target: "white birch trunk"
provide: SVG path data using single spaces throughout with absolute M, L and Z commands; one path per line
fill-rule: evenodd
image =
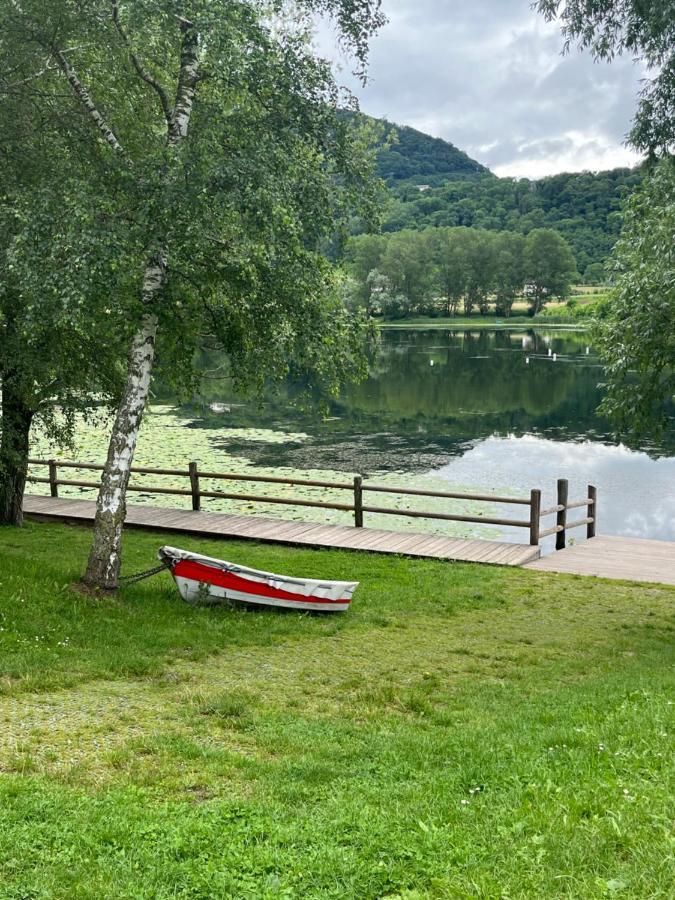
M 148 397 L 154 357 L 158 321 L 156 315 L 147 313 L 133 339 L 129 355 L 126 385 L 116 415 L 111 435 L 107 459 L 98 495 L 93 541 L 84 582 L 108 590 L 117 588 L 121 562 L 121 542 L 123 525 L 126 515 L 126 494 L 141 423 Z M 155 261 L 147 267 L 144 277 L 143 295 L 146 302 L 163 287 L 167 275 L 163 263 Z
M 184 33 L 181 54 L 181 63 L 175 104 L 167 138 L 168 147 L 176 147 L 187 137 L 197 86 L 199 74 L 199 37 L 192 24 L 182 19 L 181 27 Z
M 52 48 L 52 53 L 67 79 L 76 97 L 95 124 L 98 130 L 105 140 L 116 153 L 125 156 L 123 147 L 93 101 L 89 93 L 68 61 L 64 53 L 57 48 Z
M 117 589 L 121 562 L 121 540 L 126 511 L 126 494 L 141 423 L 148 397 L 154 360 L 158 318 L 154 313 L 156 297 L 166 285 L 167 274 L 160 237 L 158 242 L 160 251 L 154 250 L 144 273 L 142 300 L 147 311 L 133 340 L 129 356 L 126 386 L 116 414 L 98 498 L 93 541 L 84 580 L 87 584 L 108 590 Z M 199 76 L 199 37 L 192 23 L 181 18 L 180 23 L 183 38 L 175 107 L 167 121 L 167 146 L 177 149 L 187 135 Z M 101 123 L 97 120 L 82 94 L 73 83 L 76 94 L 101 131 Z

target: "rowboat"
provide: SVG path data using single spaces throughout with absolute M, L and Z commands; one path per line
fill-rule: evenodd
M 217 604 L 231 601 L 258 606 L 268 606 L 317 612 L 343 612 L 348 610 L 358 583 L 295 578 L 254 569 L 164 545 L 158 552 L 159 559 L 169 568 L 180 593 L 184 600 L 192 604 Z

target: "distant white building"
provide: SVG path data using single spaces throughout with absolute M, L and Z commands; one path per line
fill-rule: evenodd
M 429 190 L 431 186 L 427 184 L 423 184 L 421 185 L 417 185 L 417 188 L 419 192 L 425 192 Z

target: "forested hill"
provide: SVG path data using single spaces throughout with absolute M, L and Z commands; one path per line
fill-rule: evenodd
M 380 176 L 391 186 L 407 181 L 437 185 L 449 179 L 466 178 L 490 174 L 488 169 L 481 165 L 451 143 L 439 138 L 435 138 L 407 126 L 394 125 L 388 122 L 382 122 L 383 129 L 382 140 L 383 145 L 378 154 L 378 168 Z
M 608 172 L 561 174 L 534 181 L 525 179 L 499 178 L 493 175 L 452 181 L 421 191 L 415 184 L 407 183 L 393 188 L 385 213 L 383 230 L 388 232 L 432 226 L 462 226 L 477 227 L 495 231 L 514 231 L 525 235 L 535 228 L 548 227 L 556 229 L 567 239 L 573 250 L 579 272 L 593 280 L 601 277 L 601 269 L 619 235 L 622 219 L 621 209 L 625 198 L 633 192 L 643 178 L 639 169 L 615 169 Z
M 499 178 L 452 144 L 405 126 L 398 126 L 384 121 L 378 123 L 382 133 L 382 148 L 378 153 L 378 171 L 390 188 L 390 198 L 384 215 L 383 230 L 389 232 L 433 226 L 465 226 L 527 234 L 535 228 L 548 227 L 556 229 L 567 239 L 573 250 L 579 272 L 591 281 L 602 279 L 603 266 L 618 236 L 621 227 L 623 202 L 643 179 L 640 170 L 623 168 L 597 173 L 587 172 L 556 175 L 538 180 Z

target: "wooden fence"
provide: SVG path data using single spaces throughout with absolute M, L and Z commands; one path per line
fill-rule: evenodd
M 556 549 L 565 549 L 568 530 L 586 526 L 588 539 L 595 536 L 597 515 L 597 490 L 589 485 L 586 499 L 570 502 L 568 480 L 558 480 L 556 505 L 546 509 L 541 508 L 541 490 L 532 490 L 529 498 L 508 497 L 495 495 L 432 491 L 366 483 L 361 475 L 348 482 L 337 482 L 268 476 L 200 471 L 196 462 L 190 462 L 186 469 L 172 469 L 132 467 L 131 474 L 179 477 L 189 479 L 189 488 L 129 484 L 128 491 L 191 497 L 193 511 L 200 511 L 202 498 L 219 499 L 344 511 L 353 513 L 355 527 L 364 528 L 364 514 L 376 514 L 528 529 L 530 545 L 537 546 L 546 537 L 556 534 Z M 480 515 L 462 515 L 425 510 L 407 510 L 369 504 L 368 494 L 377 494 L 422 497 L 446 500 L 457 500 L 528 507 L 527 519 L 496 518 Z M 277 484 L 350 492 L 350 502 L 340 503 L 308 499 L 208 490 L 202 490 L 202 480 L 263 484 Z M 70 461 L 30 459 L 29 465 L 48 467 L 48 477 L 29 476 L 27 480 L 32 483 L 49 484 L 51 497 L 58 497 L 58 486 L 69 486 L 97 490 L 99 482 L 59 477 L 59 470 L 75 469 L 87 471 L 103 471 L 103 465 Z M 576 521 L 568 521 L 568 511 L 585 508 L 587 516 Z M 542 520 L 556 514 L 556 525 L 542 530 Z

